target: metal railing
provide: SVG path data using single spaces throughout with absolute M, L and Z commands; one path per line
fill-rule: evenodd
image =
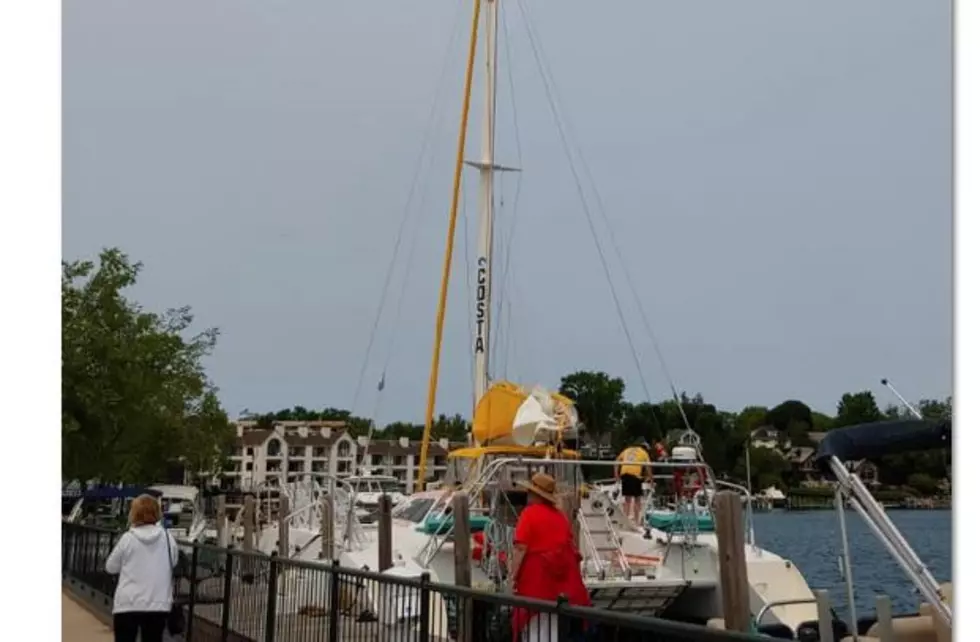
M 512 640 L 511 617 L 523 608 L 535 615 L 522 640 L 574 640 L 578 642 L 625 640 L 632 642 L 758 642 L 761 637 L 666 620 L 573 606 L 562 600 L 548 602 L 430 582 L 428 576 L 408 577 L 339 567 L 339 562 L 324 564 L 279 559 L 261 554 L 191 543 L 188 556 L 182 555 L 175 574 L 178 578 L 177 599 L 187 613 L 186 642 L 342 642 L 358 640 L 505 642 Z M 62 572 L 65 579 L 108 597 L 114 592 L 116 578 L 105 571 L 105 560 L 120 533 L 73 524 L 62 524 Z

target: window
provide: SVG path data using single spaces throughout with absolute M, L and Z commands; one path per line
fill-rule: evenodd
M 290 447 L 288 451 L 289 458 L 301 458 L 305 457 L 306 451 L 306 447 Z
M 312 472 L 319 473 L 326 472 L 326 462 L 320 461 L 313 461 L 312 464 Z
M 254 456 L 254 450 L 252 447 L 248 447 L 245 451 L 246 456 L 250 457 Z
M 866 484 L 877 481 L 877 471 L 873 465 L 869 464 L 864 464 L 859 469 L 859 478 Z
M 314 447 L 313 452 L 313 458 L 327 458 L 326 448 L 324 447 Z
M 394 465 L 397 466 L 404 466 L 405 464 L 405 456 L 399 455 L 394 457 Z
M 371 464 L 376 466 L 384 464 L 384 456 L 379 454 L 372 454 L 371 457 Z
M 288 464 L 288 472 L 303 472 L 305 468 L 305 461 L 290 461 Z
M 411 521 L 417 523 L 423 519 L 429 511 L 435 500 L 430 498 L 425 498 L 400 503 L 393 511 L 391 516 L 394 518 Z
M 267 462 L 267 472 L 279 472 L 282 470 L 281 466 L 281 462 L 277 461 L 272 462 Z
M 282 450 L 281 442 L 277 439 L 273 439 L 268 442 L 267 448 L 267 457 L 277 457 L 281 456 L 281 448 Z
M 246 462 L 245 466 L 245 470 L 248 471 L 252 471 L 253 469 L 253 462 Z
M 350 442 L 346 440 L 339 442 L 337 446 L 337 452 L 339 457 L 349 457 L 351 448 L 350 447 Z

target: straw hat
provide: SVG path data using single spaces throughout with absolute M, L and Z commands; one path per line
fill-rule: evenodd
M 556 483 L 554 478 L 547 474 L 538 472 L 534 474 L 530 482 L 519 481 L 518 485 L 530 492 L 531 492 L 550 503 L 555 504 L 556 500 L 554 494 Z

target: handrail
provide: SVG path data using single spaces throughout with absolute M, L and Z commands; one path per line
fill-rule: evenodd
M 817 599 L 815 598 L 802 598 L 775 600 L 766 603 L 763 606 L 755 617 L 755 625 L 758 627 L 761 623 L 763 616 L 771 610 L 776 607 L 817 603 Z

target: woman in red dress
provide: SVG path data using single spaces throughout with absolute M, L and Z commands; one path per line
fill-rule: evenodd
M 549 601 L 555 601 L 563 594 L 572 606 L 591 606 L 591 601 L 581 575 L 580 565 L 581 559 L 568 518 L 556 506 L 554 477 L 543 473 L 536 473 L 530 483 L 520 482 L 528 492 L 528 504 L 518 519 L 514 539 L 514 553 L 509 574 L 515 595 Z M 558 620 L 554 614 L 538 613 L 521 608 L 515 608 L 512 617 L 513 638 L 516 642 L 525 629 L 531 642 L 552 640 L 559 641 Z

